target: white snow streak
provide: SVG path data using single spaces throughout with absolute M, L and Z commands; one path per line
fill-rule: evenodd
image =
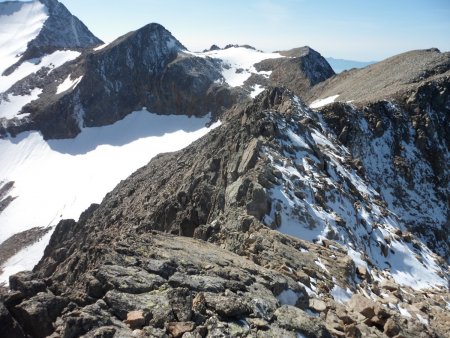
M 70 74 L 64 81 L 63 83 L 62 83 L 58 86 L 56 94 L 59 94 L 64 92 L 70 89 L 74 89 L 79 83 L 82 79 L 82 76 L 76 79 L 72 80 Z
M 309 108 L 314 108 L 314 109 L 322 107 L 326 105 L 334 102 L 339 95 L 336 95 L 321 99 L 316 100 L 309 105 L 311 107 Z

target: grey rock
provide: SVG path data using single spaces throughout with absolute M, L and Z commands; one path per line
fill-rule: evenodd
M 53 332 L 54 329 L 52 324 L 61 313 L 64 308 L 67 304 L 67 300 L 61 297 L 48 293 L 41 292 L 27 300 L 14 307 L 13 312 L 15 317 L 21 324 L 25 332 L 35 337 L 45 337 Z
M 119 291 L 130 293 L 144 293 L 156 289 L 166 281 L 163 278 L 157 275 L 151 274 L 137 267 L 125 267 L 114 265 L 102 265 L 95 275 L 102 284 L 107 287 L 113 288 Z
M 221 295 L 209 293 L 204 293 L 205 298 L 207 307 L 211 309 L 219 315 L 225 317 L 235 317 L 239 318 L 246 315 L 250 314 L 250 308 L 243 299 L 235 294 L 229 293 L 224 294 L 226 295 Z
M 9 338 L 25 338 L 26 336 L 19 324 L 9 312 L 7 308 L 2 304 L 4 303 L 0 303 L 0 326 L 2 329 L 2 337 Z
M 320 320 L 316 318 L 310 316 L 302 310 L 292 306 L 288 305 L 284 305 L 275 311 L 275 315 L 277 319 L 278 324 L 283 328 L 301 333 L 307 337 L 316 337 L 331 338 L 331 335 Z

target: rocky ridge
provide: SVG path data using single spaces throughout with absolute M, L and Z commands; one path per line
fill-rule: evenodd
M 319 98 L 324 98 L 336 95 L 339 95 L 338 100 L 342 102 L 352 101 L 353 104 L 361 103 L 362 105 L 382 99 L 386 99 L 401 100 L 410 94 L 415 92 L 415 88 L 426 81 L 432 81 L 441 78 L 448 82 L 450 67 L 450 52 L 445 52 L 441 53 L 437 48 L 430 48 L 432 49 L 410 51 L 394 56 L 361 69 L 355 69 L 338 74 L 317 85 L 314 89 L 302 96 L 307 103 L 311 102 Z
M 163 27 L 152 23 L 101 48 L 85 49 L 80 57 L 57 68 L 44 68 L 13 85 L 3 96 L 27 94 L 37 87 L 43 90 L 39 98 L 22 109 L 28 117 L 2 122 L 0 133 L 14 135 L 29 129 L 41 130 L 47 138 L 75 137 L 83 127 L 109 124 L 142 107 L 162 113 L 201 116 L 210 111 L 223 120 L 223 125 L 181 152 L 160 155 L 115 188 L 99 205 L 93 205 L 76 221 L 66 220 L 59 223 L 40 263 L 32 271 L 10 276 L 10 291 L 1 291 L 0 322 L 6 337 L 114 337 L 140 336 L 171 337 L 300 337 L 447 337 L 450 333 L 448 324 L 449 292 L 449 167 L 449 99 L 448 54 L 433 50 L 408 52 L 364 69 L 335 75 L 322 56 L 308 47 L 280 53 L 285 57 L 266 60 L 252 66 L 263 75 L 252 75 L 243 86 L 231 87 L 225 83 L 223 71 L 229 66 L 221 60 L 190 52 Z M 303 102 L 338 94 L 340 101 L 311 111 Z M 10 190 L 14 182 L 0 182 L 0 211 L 11 203 Z M 250 103 L 248 87 L 278 85 L 289 88 L 270 88 Z M 61 92 L 59 87 L 68 80 L 73 86 Z M 236 68 L 236 74 L 250 70 Z M 48 6 L 59 4 L 52 0 Z
M 448 332 L 445 322 L 448 297 L 448 271 L 415 235 L 402 230 L 395 222 L 381 195 L 364 186 L 366 181 L 348 149 L 341 145 L 320 115 L 310 110 L 288 90 L 274 88 L 259 95 L 252 104 L 229 111 L 223 125 L 182 151 L 158 156 L 107 195 L 100 206 L 94 205 L 81 216 L 78 222 L 67 220 L 58 225 L 41 261 L 32 273 L 22 273 L 11 277 L 10 286 L 13 291 L 5 295 L 1 320 L 14 330 L 35 336 L 73 337 L 80 336 L 162 336 L 181 337 L 252 336 L 365 337 L 415 337 L 419 331 L 425 337 L 445 336 Z M 416 290 L 395 279 L 395 270 L 402 267 L 386 268 L 382 260 L 393 262 L 402 249 L 414 251 L 417 262 L 443 282 L 433 288 Z M 286 235 L 292 217 L 296 218 L 297 236 L 308 241 Z M 341 211 L 334 204 L 336 198 L 349 209 Z M 360 260 L 355 260 L 352 250 L 360 253 Z

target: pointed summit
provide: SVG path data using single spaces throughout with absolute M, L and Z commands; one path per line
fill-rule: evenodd
M 76 16 L 72 15 L 69 11 L 63 4 L 56 0 L 40 0 L 23 4 L 12 2 L 6 4 L 10 9 L 17 7 L 13 14 L 19 17 L 21 23 L 27 29 L 31 24 L 33 27 L 33 34 L 28 35 L 29 40 L 24 40 L 24 45 L 20 51 L 21 55 L 19 60 L 9 66 L 4 72 L 5 76 L 10 74 L 23 62 L 34 58 L 38 58 L 58 50 L 77 50 L 96 46 L 102 44 L 102 41 L 95 36 Z M 41 20 L 38 20 L 39 26 L 36 26 L 36 16 Z M 16 40 L 17 31 L 16 34 L 12 35 L 12 39 Z
M 72 15 L 69 11 L 63 4 L 56 0 L 40 0 L 40 2 L 46 6 L 49 14 L 49 17 L 45 23 L 40 33 L 28 46 L 32 48 L 83 48 L 92 47 L 102 43 L 76 16 Z

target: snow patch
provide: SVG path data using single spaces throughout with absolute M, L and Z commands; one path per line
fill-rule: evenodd
M 209 57 L 222 60 L 222 67 L 223 69 L 222 74 L 226 83 L 232 87 L 242 86 L 247 79 L 253 74 L 258 74 L 266 77 L 270 76 L 270 72 L 265 72 L 263 71 L 259 72 L 255 69 L 254 65 L 266 59 L 279 58 L 284 58 L 280 53 L 266 53 L 248 48 L 242 47 L 232 47 L 221 50 L 217 50 L 200 53 L 190 53 L 200 57 Z
M 283 291 L 278 295 L 278 297 L 277 298 L 281 305 L 290 305 L 295 306 L 299 298 L 298 294 L 292 290 L 288 289 Z
M 317 265 L 322 268 L 322 269 L 328 273 L 329 273 L 329 271 L 323 263 L 319 257 L 316 261 L 314 261 L 316 265 Z
M 391 249 L 395 252 L 390 255 L 389 262 L 391 266 L 391 274 L 397 284 L 420 289 L 435 286 L 447 287 L 447 282 L 437 274 L 439 268 L 431 256 L 431 252 L 424 248 L 422 249 L 421 262 L 417 258 L 412 248 L 402 242 L 396 241 L 391 242 Z
M 405 309 L 403 308 L 399 305 L 398 308 L 399 311 L 402 316 L 405 317 L 412 318 L 411 314 Z
M 32 269 L 39 261 L 45 249 L 49 242 L 51 237 L 52 231 L 50 231 L 35 243 L 21 250 L 16 254 L 12 257 L 6 261 L 2 267 L 3 272 L 0 275 L 0 284 L 2 283 L 9 284 L 9 276 L 10 276 L 19 272 Z
M 252 98 L 256 98 L 260 93 L 264 91 L 264 87 L 260 85 L 256 84 L 253 88 L 250 94 L 250 95 Z
M 74 89 L 79 83 L 82 80 L 83 76 L 80 77 L 73 80 L 72 80 L 70 75 L 58 86 L 56 94 L 59 94 L 64 92 L 70 89 Z
M 416 316 L 421 323 L 426 326 L 430 325 L 429 324 L 429 323 L 428 319 L 425 318 L 419 314 L 416 314 Z
M 330 292 L 335 301 L 343 304 L 344 303 L 348 302 L 351 298 L 353 294 L 349 288 L 345 289 L 344 289 L 338 285 L 335 285 L 331 291 L 332 292 Z
M 334 102 L 339 95 L 335 95 L 323 99 L 319 99 L 312 102 L 309 106 L 311 108 L 316 109 L 324 106 Z
M 17 95 L 19 96 L 12 95 L 8 95 L 6 100 L 0 101 L 0 118 L 4 118 L 9 119 L 15 118 L 22 119 L 30 114 L 20 114 L 23 107 L 29 103 L 37 99 L 42 92 L 42 89 L 36 88 L 31 91 L 30 95 Z
M 94 48 L 94 49 L 92 50 L 97 51 L 101 50 L 108 46 L 108 43 L 106 43 L 104 44 Z
M 365 268 L 368 269 L 368 266 L 366 261 L 361 258 L 361 253 L 356 251 L 349 247 L 347 253 L 350 258 L 354 261 L 356 267 L 360 266 Z

